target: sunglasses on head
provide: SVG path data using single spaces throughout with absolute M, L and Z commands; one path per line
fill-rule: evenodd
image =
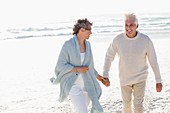
M 91 28 L 85 28 L 83 29 L 91 31 Z

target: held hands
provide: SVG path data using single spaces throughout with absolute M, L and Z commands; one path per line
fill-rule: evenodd
M 107 88 L 108 86 L 109 88 L 110 84 L 109 78 L 104 78 L 102 82 Z
M 108 78 L 105 78 L 100 75 L 99 76 L 98 74 L 97 79 L 103 83 L 106 87 L 110 86 L 110 82 Z
M 156 83 L 156 90 L 157 92 L 161 92 L 163 85 L 162 87 L 162 83 Z

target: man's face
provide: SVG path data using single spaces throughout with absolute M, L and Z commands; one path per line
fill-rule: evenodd
M 132 38 L 136 36 L 136 31 L 138 27 L 138 26 L 135 22 L 134 20 L 129 18 L 130 19 L 126 19 L 125 22 L 125 29 L 126 35 L 130 38 Z

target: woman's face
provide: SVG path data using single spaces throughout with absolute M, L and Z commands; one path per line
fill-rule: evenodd
M 84 28 L 84 35 L 85 39 L 89 39 L 89 38 L 92 33 L 91 29 L 92 30 L 91 25 L 90 24 L 87 28 Z

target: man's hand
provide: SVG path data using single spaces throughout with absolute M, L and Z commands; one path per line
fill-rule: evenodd
M 103 76 L 99 75 L 98 74 L 97 79 L 103 83 L 106 87 L 110 86 L 110 82 L 108 78 L 104 78 Z
M 156 90 L 157 92 L 161 92 L 162 88 L 162 83 L 156 83 Z
M 102 83 L 107 87 L 111 86 L 110 85 L 110 83 L 109 78 L 103 78 Z

